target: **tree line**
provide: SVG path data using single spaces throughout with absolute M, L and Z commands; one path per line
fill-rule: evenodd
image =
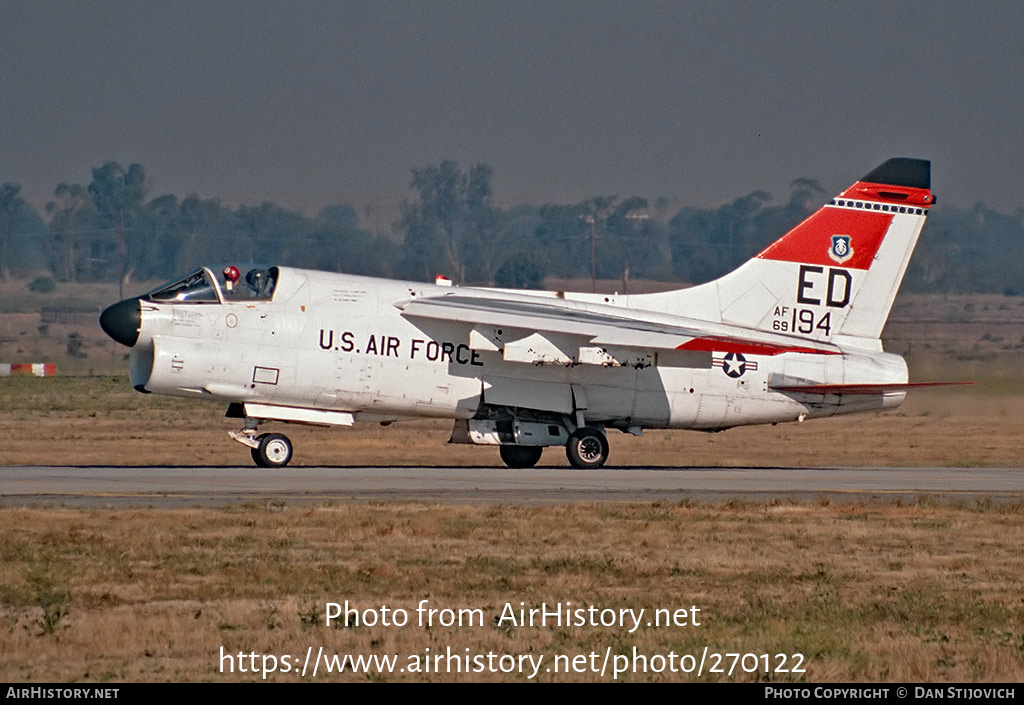
M 108 162 L 93 169 L 90 183 L 60 183 L 41 214 L 24 199 L 17 183 L 0 184 L 0 279 L 29 279 L 43 274 L 59 281 L 117 281 L 170 279 L 202 264 L 224 262 L 276 264 L 376 276 L 429 280 L 441 273 L 461 284 L 539 288 L 546 277 L 615 280 L 627 291 L 632 278 L 696 284 L 733 270 L 813 212 L 829 197 L 814 179 L 794 179 L 786 196 L 777 202 L 765 191 L 754 191 L 716 208 L 685 206 L 674 211 L 663 198 L 652 202 L 642 197 L 595 196 L 574 204 L 525 204 L 501 208 L 492 199 L 493 168 L 481 162 L 463 170 L 456 161 L 447 160 L 411 170 L 411 197 L 401 204 L 398 218 L 387 232 L 373 232 L 361 223 L 357 209 L 347 204 L 332 205 L 311 216 L 273 204 L 226 206 L 218 199 L 168 194 L 149 198 L 144 167 Z M 1024 208 L 1005 215 L 978 203 L 968 209 L 942 204 L 932 210 L 908 271 L 905 288 L 916 291 L 1024 293 L 1024 259 L 1016 251 L 1024 237 Z

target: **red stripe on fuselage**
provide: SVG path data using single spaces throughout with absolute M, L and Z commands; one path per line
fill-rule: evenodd
M 838 350 L 819 349 L 797 346 L 789 346 L 733 340 L 725 338 L 696 338 L 676 347 L 677 350 L 709 352 L 738 353 L 750 355 L 765 355 L 772 356 L 788 352 L 814 354 L 843 354 Z

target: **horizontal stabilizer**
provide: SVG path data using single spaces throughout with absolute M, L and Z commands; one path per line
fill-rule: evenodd
M 770 386 L 771 391 L 804 393 L 808 394 L 859 395 L 871 395 L 906 391 L 910 389 L 919 388 L 973 384 L 973 382 L 931 382 L 929 383 L 872 384 L 831 384 Z

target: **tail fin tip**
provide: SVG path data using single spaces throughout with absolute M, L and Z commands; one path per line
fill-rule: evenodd
M 931 189 L 931 161 L 913 158 L 890 158 L 861 179 L 862 182 L 919 189 Z

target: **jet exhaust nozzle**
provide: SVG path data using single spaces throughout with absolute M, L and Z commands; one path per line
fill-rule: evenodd
M 128 347 L 133 347 L 138 340 L 141 327 L 141 304 L 139 298 L 134 298 L 121 301 L 105 309 L 101 314 L 99 319 L 101 327 L 106 334 L 117 342 Z

